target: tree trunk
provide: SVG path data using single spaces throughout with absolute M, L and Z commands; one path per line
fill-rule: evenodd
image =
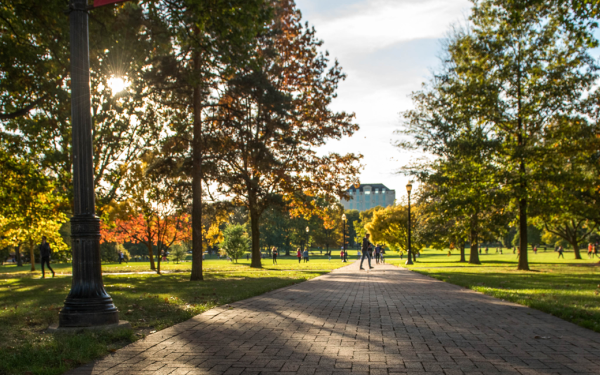
M 519 200 L 519 250 L 520 248 L 519 255 L 518 270 L 529 270 L 527 251 L 527 189 L 526 172 L 524 150 L 525 146 L 524 129 L 521 113 L 521 72 L 520 65 L 517 74 L 517 86 L 518 106 L 517 110 L 518 116 L 518 132 L 517 137 L 519 152 L 520 164 L 519 166 L 520 190 L 521 197 Z M 518 46 L 520 57 L 520 42 Z
M 256 268 L 262 268 L 261 256 L 259 244 L 260 237 L 259 226 L 259 215 L 254 208 L 254 203 L 250 201 L 250 212 L 251 236 L 251 240 L 252 250 L 251 248 L 252 256 L 251 267 Z
M 202 246 L 202 171 L 202 159 L 201 138 L 202 134 L 201 123 L 202 97 L 202 89 L 201 85 L 195 85 L 193 92 L 193 141 L 192 188 L 192 252 L 191 281 L 199 280 L 203 280 L 202 259 L 202 255 L 203 251 Z M 201 65 L 199 52 L 195 52 L 194 60 L 195 70 L 198 74 Z
M 476 228 L 477 223 L 477 219 L 476 214 L 474 218 L 472 221 L 472 226 L 470 234 L 470 256 L 469 263 L 472 264 L 481 264 L 479 257 L 478 246 L 478 234 L 475 228 Z
M 161 274 L 160 267 L 162 256 L 161 245 L 159 241 L 157 244 L 157 254 L 158 252 L 157 265 L 156 270 L 157 274 Z
M 580 251 L 577 240 L 573 240 L 572 242 L 571 240 L 571 244 L 573 248 L 575 256 L 575 259 L 582 259 L 581 254 L 580 256 Z
M 465 255 L 465 243 L 466 242 L 462 241 L 460 247 L 460 261 L 458 262 L 466 262 Z
M 525 198 L 519 199 L 519 255 L 518 270 L 529 270 L 527 248 L 527 202 Z
M 17 265 L 18 267 L 22 267 L 23 265 L 22 257 L 20 251 L 21 243 L 19 243 L 16 248 L 16 257 Z
M 35 271 L 35 258 L 34 249 L 34 245 L 32 241 L 30 241 L 30 247 L 29 245 L 30 251 L 31 271 Z
M 146 243 L 150 260 L 150 264 L 151 270 L 156 270 L 154 259 L 152 244 L 150 243 Z

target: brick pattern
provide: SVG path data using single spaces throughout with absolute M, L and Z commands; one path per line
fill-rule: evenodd
M 105 358 L 69 372 L 73 375 L 86 374 L 188 374 L 298 374 L 322 375 L 331 374 L 449 374 L 521 374 L 525 375 L 600 374 L 600 335 L 539 311 L 499 300 L 390 265 L 380 265 L 368 272 L 358 270 L 358 262 L 349 266 L 312 280 L 209 311 L 185 322 L 151 335 L 128 346 Z

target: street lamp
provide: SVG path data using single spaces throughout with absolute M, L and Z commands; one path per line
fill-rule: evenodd
M 408 241 L 407 245 L 408 249 L 408 259 L 405 264 L 407 265 L 411 265 L 413 264 L 411 251 L 411 213 L 410 196 L 412 188 L 412 184 L 409 182 L 406 186 L 406 187 L 408 194 Z
M 71 220 L 72 266 L 72 283 L 70 291 L 59 314 L 59 328 L 78 327 L 88 327 L 119 324 L 119 313 L 111 297 L 106 291 L 103 284 L 100 255 L 100 221 L 95 212 L 95 206 L 92 126 L 90 104 L 90 84 L 88 21 L 88 0 L 70 0 L 71 84 L 73 175 L 73 216 Z
M 347 258 L 348 258 L 347 254 L 345 237 L 346 221 L 346 215 L 344 214 L 342 215 L 343 227 L 343 244 L 344 258 L 344 262 L 347 262 Z
M 306 239 L 306 251 L 308 251 L 309 247 L 309 228 L 307 225 L 306 230 L 306 234 L 307 232 Z

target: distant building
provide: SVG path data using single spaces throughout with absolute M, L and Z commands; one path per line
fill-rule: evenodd
M 351 187 L 347 192 L 350 196 L 350 200 L 342 199 L 341 202 L 345 210 L 354 209 L 361 211 L 364 211 L 377 206 L 387 207 L 393 205 L 395 200 L 395 190 L 391 190 L 382 184 L 362 184 L 357 188 Z

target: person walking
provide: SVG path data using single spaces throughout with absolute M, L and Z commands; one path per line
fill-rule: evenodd
M 561 246 L 559 246 L 558 251 L 559 255 L 558 258 L 562 257 L 564 260 L 563 247 Z
M 362 252 L 363 254 L 361 260 L 360 269 L 364 271 L 363 264 L 365 257 L 368 259 L 368 264 L 370 269 L 372 269 L 371 262 L 371 256 L 369 253 L 369 248 L 373 249 L 372 248 L 372 245 L 369 240 L 370 235 L 368 232 L 363 239 L 362 248 Z
M 297 256 L 299 263 L 301 263 L 302 257 L 302 253 L 300 249 L 301 248 L 297 248 Z
M 385 263 L 385 259 L 384 257 L 385 251 L 383 245 L 381 245 L 380 254 L 381 259 L 381 263 Z
M 304 258 L 304 261 L 305 263 L 309 261 L 309 254 L 308 249 L 305 249 L 303 254 Z
M 588 257 L 590 260 L 593 256 L 592 257 L 593 251 L 593 247 L 592 243 L 589 243 L 588 246 Z
M 328 252 L 328 258 L 330 262 L 331 260 L 331 251 Z
M 55 277 L 55 273 L 51 267 L 50 264 L 50 259 L 51 253 L 52 251 L 50 246 L 46 241 L 46 237 L 44 236 L 43 235 L 42 240 L 40 247 L 41 264 L 42 272 L 42 279 L 45 279 L 45 271 L 44 267 L 46 264 L 48 268 L 52 273 L 52 277 Z
M 340 259 L 341 257 L 342 262 L 344 262 L 344 256 L 345 258 L 344 250 L 341 250 L 340 255 Z
M 278 252 L 276 247 L 274 247 L 272 248 L 272 252 L 273 264 L 276 265 L 277 265 L 277 260 Z
M 379 244 L 377 244 L 375 248 L 375 256 L 376 264 L 378 264 L 380 263 L 381 251 L 381 245 Z

